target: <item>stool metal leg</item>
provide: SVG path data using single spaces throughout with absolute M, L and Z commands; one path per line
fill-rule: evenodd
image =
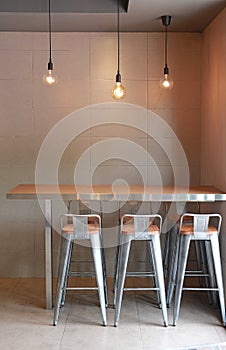
M 119 254 L 120 238 L 120 226 L 119 224 L 118 238 L 116 250 L 115 259 L 115 266 L 114 273 L 113 290 L 113 306 L 115 309 L 116 299 L 116 291 L 118 280 L 118 276 L 119 260 Z
M 205 255 L 204 253 L 202 241 L 195 240 L 194 243 L 196 259 L 197 271 L 202 271 L 204 267 L 205 270 Z M 203 276 L 199 276 L 199 281 L 200 287 L 204 287 L 204 285 Z M 208 271 L 204 271 L 205 274 Z M 207 278 L 206 281 L 207 283 Z
M 118 244 L 116 248 L 115 263 L 114 275 L 113 288 L 113 306 L 115 309 L 116 299 L 116 292 L 118 281 L 118 276 L 119 260 L 119 241 Z
M 102 246 L 101 251 L 101 255 L 103 270 L 103 278 L 104 286 L 105 302 L 105 307 L 108 308 L 108 293 L 107 280 L 106 265 L 104 252 L 104 248 Z
M 217 284 L 218 288 L 220 305 L 221 310 L 222 320 L 224 327 L 226 324 L 225 305 L 224 294 L 223 283 L 222 270 L 220 254 L 219 243 L 218 236 L 216 235 L 211 235 L 211 237 L 210 237 L 212 249 L 213 259 L 215 270 Z
M 100 303 L 101 310 L 103 322 L 104 327 L 105 326 L 107 325 L 106 312 L 106 304 L 105 291 L 105 287 L 104 278 L 105 278 L 103 270 L 103 259 L 101 248 L 102 250 L 100 236 L 99 234 L 91 234 L 90 237 L 93 255 L 94 263 L 95 267 L 96 277 L 98 288 Z
M 171 231 L 165 233 L 165 235 L 166 235 L 164 244 L 163 261 L 163 265 L 164 273 L 165 277 L 167 277 L 168 271 L 169 265 L 168 267 L 169 262 L 169 258 L 170 242 L 170 232 Z
M 146 241 L 147 249 L 148 253 L 148 257 L 149 265 L 152 272 L 153 270 L 153 286 L 156 288 L 159 288 L 157 275 L 154 256 L 153 247 L 150 241 Z M 157 301 L 160 308 L 161 308 L 161 299 L 159 294 L 159 290 L 157 289 Z
M 61 250 L 61 261 L 58 279 L 58 285 L 57 290 L 55 307 L 54 312 L 53 325 L 57 325 L 61 304 L 65 286 L 65 281 L 67 277 L 66 275 L 70 257 L 70 253 L 71 241 L 67 239 L 63 238 L 62 237 Z
M 64 306 L 66 294 L 66 290 L 68 282 L 69 276 L 70 263 L 71 261 L 73 249 L 73 246 L 74 244 L 72 240 L 70 247 L 69 256 L 67 268 L 66 273 L 65 283 L 62 295 L 61 306 L 62 307 Z
M 190 244 L 190 239 L 191 239 L 190 235 L 180 235 L 179 238 L 179 248 L 178 261 L 177 276 L 175 292 L 175 300 L 173 318 L 173 325 L 175 326 L 177 322 L 178 319 L 181 300 L 183 284 L 185 273 L 188 255 L 189 248 Z
M 215 288 L 216 286 L 215 274 L 214 269 L 212 254 L 212 250 L 210 241 L 204 241 L 205 248 L 205 252 L 206 264 L 203 266 L 206 266 L 205 270 L 208 275 L 207 282 L 207 287 L 211 288 Z M 217 296 L 215 291 L 208 291 L 208 296 L 210 304 L 213 304 L 214 307 L 217 308 L 217 300 L 216 296 Z
M 105 299 L 105 305 L 107 309 L 108 307 L 108 294 L 107 279 L 106 264 L 104 250 L 103 238 L 102 231 L 100 231 L 100 234 L 101 250 L 102 263 L 103 269 L 104 287 Z M 102 220 L 102 212 L 103 214 L 102 207 L 102 203 L 100 200 L 100 208 L 101 222 Z
M 161 306 L 164 324 L 164 326 L 168 326 L 168 321 L 166 303 L 165 287 L 164 280 L 163 270 L 162 259 L 161 250 L 160 239 L 159 235 L 152 235 L 151 239 L 153 246 L 153 253 L 154 263 L 156 271 L 156 274 L 158 282 L 157 284 L 159 289 L 159 294 L 161 302 Z
M 119 245 L 119 256 L 118 261 L 119 263 L 118 272 L 117 284 L 115 290 L 116 297 L 115 295 L 116 300 L 115 305 L 115 309 L 114 326 L 117 327 L 118 325 L 120 314 L 122 299 L 123 291 L 125 280 L 128 261 L 131 244 L 131 239 L 128 238 L 130 237 L 124 237 L 124 235 L 123 235 Z
M 175 287 L 177 270 L 178 262 L 179 241 L 179 235 L 177 235 L 175 244 L 174 244 L 171 261 L 169 267 L 168 279 L 167 294 L 167 307 L 170 307 L 172 302 L 172 299 Z

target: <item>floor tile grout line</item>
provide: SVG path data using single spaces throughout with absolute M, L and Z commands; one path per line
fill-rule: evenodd
M 142 336 L 141 326 L 140 311 L 139 313 L 138 301 L 136 295 L 135 296 L 135 300 L 136 310 L 138 322 L 139 329 L 141 342 L 142 348 L 142 349 L 144 348 L 144 344 Z
M 71 308 L 72 299 L 70 299 L 70 304 L 67 316 L 66 316 L 64 328 L 61 338 L 59 346 L 59 349 L 57 350 L 63 350 L 63 349 L 62 345 L 64 336 L 66 331 L 66 328 L 70 312 Z

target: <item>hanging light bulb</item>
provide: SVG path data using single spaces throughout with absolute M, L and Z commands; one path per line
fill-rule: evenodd
M 53 69 L 53 63 L 50 61 L 48 64 L 48 73 L 47 73 L 43 76 L 43 80 L 44 84 L 48 86 L 55 85 L 57 83 L 57 79 L 58 80 L 56 75 L 54 74 Z
M 57 76 L 54 74 L 53 69 L 52 54 L 52 50 L 51 33 L 51 5 L 50 1 L 52 0 L 49 0 L 49 37 L 49 60 L 47 68 L 48 72 L 43 76 L 43 81 L 46 86 L 51 86 L 56 84 L 58 80 Z
M 162 23 L 165 27 L 165 60 L 164 75 L 162 79 L 160 80 L 159 84 L 162 89 L 169 90 L 173 88 L 174 83 L 170 76 L 169 75 L 169 69 L 167 63 L 167 52 L 168 36 L 168 32 L 167 28 L 170 24 L 171 20 L 171 16 L 170 15 L 166 15 L 161 17 L 162 19 Z
M 116 78 L 116 83 L 112 90 L 112 94 L 113 98 L 115 98 L 117 100 L 123 99 L 125 97 L 126 93 L 126 91 L 124 87 L 121 83 L 121 77 L 120 73 L 117 73 Z
M 174 84 L 173 80 L 171 79 L 169 75 L 169 71 L 167 66 L 165 66 L 164 69 L 164 76 L 160 81 L 159 83 L 161 88 L 163 89 L 167 89 L 168 90 L 172 89 L 172 88 Z
M 112 90 L 112 97 L 117 100 L 120 100 L 124 98 L 126 94 L 126 90 L 124 86 L 123 86 L 121 82 L 120 65 L 120 43 L 119 20 L 119 0 L 118 1 L 117 22 L 117 27 L 118 51 L 118 65 L 116 77 L 116 83 Z

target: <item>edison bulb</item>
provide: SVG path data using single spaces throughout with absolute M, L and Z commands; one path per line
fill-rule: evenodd
M 57 77 L 53 72 L 53 70 L 48 70 L 48 72 L 45 76 L 44 74 L 43 81 L 46 86 L 50 86 L 58 84 L 57 83 Z
M 121 83 L 122 82 L 116 82 L 116 85 L 113 87 L 112 92 L 112 97 L 117 100 L 123 99 L 125 97 L 126 93 L 126 91 L 124 87 Z
M 172 89 L 172 88 L 174 84 L 173 80 L 170 78 L 168 74 L 164 74 L 164 77 L 160 80 L 159 84 L 162 89 L 168 90 Z

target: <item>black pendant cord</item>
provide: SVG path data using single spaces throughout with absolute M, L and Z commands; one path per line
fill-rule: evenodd
M 49 0 L 49 63 L 52 64 L 52 33 L 51 18 L 51 0 Z
M 165 35 L 165 67 L 167 67 L 168 63 L 167 53 L 168 41 L 168 28 L 166 24 Z
M 118 34 L 117 32 L 118 48 L 118 65 L 117 74 L 120 74 L 120 40 L 119 25 L 120 25 L 119 20 L 119 0 L 118 0 L 117 5 L 117 30 Z

